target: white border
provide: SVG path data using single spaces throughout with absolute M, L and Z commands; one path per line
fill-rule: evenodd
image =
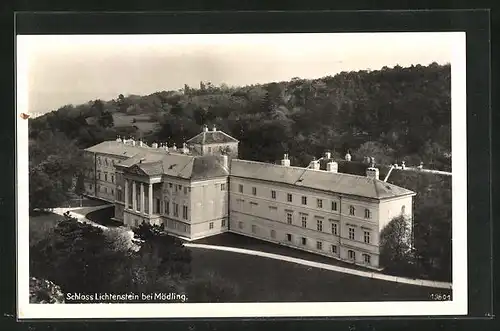
M 159 304 L 67 304 L 57 305 L 29 304 L 29 295 L 29 219 L 27 201 L 29 195 L 28 170 L 28 121 L 21 119 L 20 113 L 28 113 L 28 89 L 27 44 L 22 42 L 23 36 L 17 36 L 17 71 L 16 75 L 17 87 L 17 197 L 17 201 L 18 302 L 17 311 L 19 319 L 98 318 L 177 318 L 200 317 L 210 318 L 231 317 L 279 317 L 370 316 L 467 315 L 467 166 L 466 147 L 466 89 L 465 32 L 440 33 L 447 34 L 454 41 L 453 55 L 451 63 L 452 111 L 452 158 L 453 178 L 452 225 L 453 301 L 443 302 L 347 302 L 295 303 L 211 303 Z M 143 34 L 144 40 L 157 37 Z M 219 37 L 237 38 L 236 34 Z M 202 35 L 199 40 L 207 40 L 207 35 Z M 254 35 L 256 39 L 263 35 Z M 281 33 L 280 38 L 286 36 Z

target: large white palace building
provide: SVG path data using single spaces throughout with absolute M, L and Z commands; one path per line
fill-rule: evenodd
M 371 165 L 366 171 L 366 177 L 339 173 L 337 164 L 327 152 L 321 161 L 314 159 L 307 168 L 291 166 L 287 154 L 279 165 L 238 159 L 238 140 L 214 128 L 210 130 L 205 126 L 201 132 L 179 148 L 154 143 L 150 147 L 141 141 L 127 140 L 106 141 L 86 149 L 86 156 L 91 159 L 92 165 L 86 177 L 85 188 L 87 195 L 111 202 L 115 205 L 115 218 L 128 226 L 136 226 L 144 221 L 162 225 L 169 232 L 187 239 L 196 239 L 228 231 L 375 268 L 379 267 L 379 242 L 381 230 L 395 217 L 402 214 L 411 219 L 414 192 L 380 180 L 378 169 Z M 320 164 L 326 164 L 326 169 L 321 169 Z

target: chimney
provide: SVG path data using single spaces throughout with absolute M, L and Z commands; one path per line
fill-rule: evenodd
M 405 162 L 406 161 L 402 161 L 401 164 L 402 170 L 405 170 L 406 169 Z
M 177 148 L 175 144 L 175 142 L 172 147 L 172 150 L 175 151 L 177 150 Z
M 158 148 L 158 144 L 155 142 L 153 143 L 152 144 L 152 148 L 157 149 Z
M 338 166 L 337 162 L 332 161 L 327 163 L 327 170 L 328 172 L 332 172 L 337 173 L 338 171 Z
M 228 165 L 229 161 L 228 159 L 228 155 L 222 155 L 222 158 L 223 164 L 222 164 L 224 168 L 229 169 Z
M 331 159 L 331 154 L 328 150 L 326 153 L 325 151 L 325 159 Z
M 282 160 L 281 161 L 281 165 L 284 166 L 290 166 L 290 161 L 288 157 L 288 154 L 284 154 L 284 156 Z
M 133 147 L 134 145 L 135 147 L 136 143 L 134 139 L 130 139 L 130 142 Z
M 379 169 L 371 166 L 372 167 L 367 168 L 366 173 L 366 177 L 374 179 L 379 180 Z
M 419 166 L 418 167 L 419 170 L 422 170 L 423 168 L 423 162 L 420 162 Z
M 203 132 L 208 132 L 208 127 L 209 126 L 205 125 L 203 127 Z
M 349 161 L 347 162 L 351 161 L 351 156 L 349 152 L 350 151 L 348 151 L 345 156 L 345 161 Z
M 164 150 L 168 152 L 169 150 L 168 144 L 166 142 L 164 145 Z
M 212 131 L 215 131 L 213 132 L 217 131 L 217 129 L 215 125 L 213 125 L 213 127 Z
M 141 140 L 139 140 L 138 145 L 139 143 L 139 147 L 143 147 L 144 145 L 143 141 Z
M 188 154 L 189 152 L 189 150 L 186 143 L 183 143 L 183 152 L 184 154 Z
M 121 143 L 122 141 L 120 137 L 121 136 L 117 136 L 116 142 L 117 142 Z
M 311 161 L 311 168 L 314 170 L 320 170 L 320 162 L 317 160 L 313 159 L 313 161 Z

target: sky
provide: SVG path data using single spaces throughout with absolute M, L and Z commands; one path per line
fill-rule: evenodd
M 177 90 L 186 84 L 198 88 L 200 81 L 209 81 L 216 85 L 223 83 L 234 86 L 289 80 L 294 77 L 307 78 L 318 78 L 338 73 L 342 71 L 378 69 L 384 66 L 392 67 L 396 65 L 407 66 L 419 64 L 426 65 L 435 62 L 442 64 L 451 62 L 453 47 L 452 33 L 338 33 L 334 34 L 264 34 L 200 35 L 51 35 L 34 36 L 24 35 L 17 37 L 17 55 L 18 75 L 24 83 L 21 88 L 27 97 L 26 106 L 32 114 L 54 110 L 66 104 L 78 104 L 97 99 L 110 100 L 121 94 L 145 95 L 164 90 Z

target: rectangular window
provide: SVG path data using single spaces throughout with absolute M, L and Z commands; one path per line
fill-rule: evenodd
M 214 223 L 212 222 L 209 223 L 209 228 L 210 230 L 214 228 Z
M 102 173 L 98 172 L 98 179 L 101 180 L 101 174 Z
M 221 191 L 226 191 L 226 184 L 225 183 L 221 183 Z
M 226 225 L 226 219 L 222 219 L 221 222 L 221 227 L 225 227 Z
M 353 216 L 355 215 L 355 208 L 352 206 L 350 206 L 349 210 L 349 214 Z
M 336 211 L 337 209 L 337 203 L 336 201 L 332 201 L 331 204 L 331 209 L 332 211 Z
M 171 183 L 169 183 L 169 188 L 172 188 L 173 186 L 173 184 Z
M 331 245 L 331 250 L 333 254 L 337 254 L 337 246 L 335 245 Z
M 275 230 L 271 230 L 270 232 L 271 238 L 274 238 L 272 239 L 276 238 L 276 231 Z
M 292 240 L 292 235 L 291 234 L 287 234 L 287 241 L 291 242 Z
M 177 203 L 173 203 L 173 207 L 174 209 L 173 211 L 174 217 L 178 217 L 179 215 L 179 205 Z
M 287 196 L 287 202 L 292 202 L 292 194 L 288 193 Z
M 188 206 L 183 206 L 183 219 L 187 220 L 188 218 Z
M 241 184 L 239 184 L 239 192 L 242 193 L 243 193 L 243 185 Z
M 251 229 L 253 234 L 256 234 L 257 230 L 257 229 L 256 225 L 252 225 Z
M 317 208 L 323 208 L 323 200 L 321 199 L 317 199 Z
M 338 227 L 337 223 L 332 223 L 331 226 L 332 234 L 334 235 L 338 235 Z
M 301 218 L 302 227 L 307 228 L 307 215 L 302 215 Z
M 371 213 L 369 209 L 365 209 L 365 217 L 366 219 L 370 219 L 371 217 Z
M 364 231 L 364 242 L 368 244 L 370 243 L 370 232 L 366 231 Z
M 107 193 L 107 187 L 104 187 L 104 192 Z
M 371 264 L 371 256 L 367 254 L 363 254 L 365 264 Z
M 271 197 L 272 199 L 276 199 L 276 191 L 275 190 L 271 190 Z
M 301 240 L 302 245 L 307 245 L 307 239 L 304 237 L 302 237 Z
M 356 259 L 356 255 L 354 251 L 353 250 L 349 250 L 348 253 L 348 257 L 350 260 L 354 260 Z
M 184 187 L 184 193 L 186 196 L 188 192 L 188 188 L 186 187 Z
M 301 201 L 302 199 L 302 205 L 307 205 L 307 197 L 306 196 L 302 196 Z
M 165 214 L 168 215 L 170 214 L 170 202 L 167 200 L 165 200 L 164 203 Z
M 255 195 L 257 194 L 257 188 L 256 187 L 252 187 L 252 194 Z
M 287 212 L 286 218 L 287 216 L 287 222 L 288 224 L 292 224 L 293 218 L 293 214 L 291 212 Z
M 350 240 L 354 240 L 355 238 L 355 229 L 351 227 L 349 229 L 349 238 Z
M 323 221 L 321 220 L 317 220 L 317 231 L 323 231 Z
M 104 176 L 105 179 L 103 180 L 107 181 L 108 180 L 107 177 L 107 173 L 105 173 Z
M 111 175 L 111 182 L 114 183 L 114 175 Z
M 161 210 L 161 201 L 158 197 L 156 200 L 155 212 L 156 214 L 160 214 Z
M 114 195 L 114 191 L 115 190 L 111 189 L 111 194 Z
M 317 245 L 316 246 L 318 250 L 322 250 L 323 248 L 323 243 L 321 241 L 317 241 Z
M 239 229 L 243 229 L 243 222 L 240 221 L 238 224 Z

